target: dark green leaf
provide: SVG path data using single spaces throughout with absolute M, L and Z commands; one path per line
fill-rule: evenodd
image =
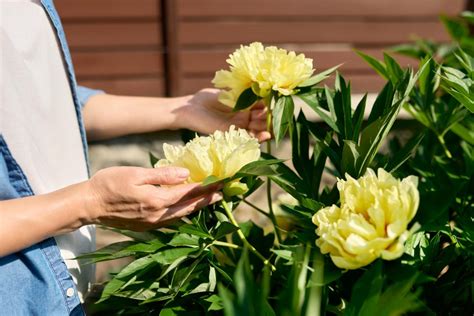
M 358 143 L 359 138 L 359 134 L 362 124 L 364 118 L 366 103 L 367 98 L 367 94 L 366 92 L 361 100 L 357 106 L 352 118 L 353 131 L 353 135 L 352 140 L 357 143 Z
M 214 236 L 215 239 L 219 239 L 223 237 L 228 234 L 235 232 L 240 229 L 229 222 L 222 222 L 217 228 L 217 230 Z
M 247 88 L 249 89 L 244 90 L 238 98 L 235 106 L 233 109 L 234 112 L 238 111 L 243 110 L 251 106 L 256 102 L 258 101 L 259 97 L 253 92 L 252 88 Z
M 411 157 L 413 153 L 416 149 L 425 135 L 424 133 L 421 133 L 411 139 L 400 151 L 396 152 L 394 158 L 390 159 L 388 165 L 387 163 L 386 169 L 388 172 L 392 172 L 396 170 L 398 168 L 406 161 Z
M 153 153 L 149 152 L 149 160 L 152 167 L 154 167 L 156 163 L 157 163 L 159 159 L 152 154 Z

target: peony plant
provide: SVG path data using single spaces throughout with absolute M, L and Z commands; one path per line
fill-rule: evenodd
M 382 61 L 359 52 L 386 80 L 371 109 L 366 112 L 366 96 L 356 105 L 351 104 L 351 86 L 338 72 L 334 76 L 334 85 L 319 86 L 336 68 L 314 75 L 313 62 L 303 55 L 256 43 L 241 47 L 229 57 L 230 69 L 218 71 L 213 81 L 222 90 L 221 101 L 238 111 L 243 110 L 262 100 L 268 106 L 269 126 L 278 142 L 288 133 L 286 140 L 291 143 L 291 160 L 283 161 L 260 151 L 258 142 L 244 131 L 234 128 L 208 136 L 199 136 L 182 146 L 164 145 L 164 158 L 151 160 L 154 166 L 173 165 L 187 167 L 191 172 L 189 182 L 211 183 L 222 182 L 225 199 L 165 229 L 142 233 L 119 231 L 132 238 L 84 256 L 94 262 L 132 256 L 134 260 L 120 271 L 106 284 L 96 308 L 99 312 L 111 314 L 209 315 L 339 315 L 472 314 L 473 206 L 474 141 L 470 131 L 474 125 L 471 97 L 474 61 L 464 40 L 440 61 L 421 54 L 419 71 L 404 69 L 387 53 Z M 247 199 L 264 183 L 264 177 L 285 191 L 277 201 L 269 200 L 268 209 L 261 208 Z M 397 115 L 403 107 L 413 115 L 408 139 L 399 140 L 394 130 Z M 243 203 L 268 219 L 265 223 L 237 222 L 232 213 Z M 294 115 L 294 101 L 298 98 L 320 117 L 321 122 L 310 122 L 302 112 Z M 458 23 L 457 31 L 467 22 L 449 20 L 448 26 Z
M 306 58 L 303 53 L 298 55 L 294 52 L 289 52 L 285 50 L 274 46 L 264 47 L 262 43 L 258 42 L 254 42 L 247 46 L 242 46 L 231 54 L 227 62 L 230 66 L 230 70 L 220 70 L 216 72 L 213 82 L 216 87 L 224 89 L 220 94 L 219 99 L 222 103 L 232 107 L 242 107 L 239 102 L 239 98 L 243 98 L 242 93 L 250 94 L 253 93 L 253 99 L 269 97 L 271 93 L 277 93 L 287 96 L 297 93 L 297 87 L 310 78 L 314 71 L 312 59 Z
M 313 217 L 313 223 L 318 227 L 316 233 L 320 238 L 315 242 L 323 254 L 329 253 L 334 264 L 341 269 L 357 269 L 365 266 L 380 258 L 386 260 L 395 260 L 403 255 L 405 242 L 412 233 L 408 229 L 408 225 L 415 216 L 419 203 L 418 181 L 417 177 L 410 176 L 400 181 L 384 170 L 379 167 L 377 174 L 369 168 L 365 175 L 356 180 L 349 175 L 345 175 L 347 180 L 338 179 L 337 188 L 340 194 L 340 207 L 333 205 L 319 210 Z

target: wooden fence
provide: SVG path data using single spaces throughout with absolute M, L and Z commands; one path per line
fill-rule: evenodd
M 255 41 L 276 45 L 301 52 L 314 59 L 315 68 L 321 70 L 343 62 L 342 71 L 353 83 L 354 91 L 376 91 L 382 84 L 381 80 L 352 50 L 357 49 L 380 57 L 383 49 L 396 44 L 408 42 L 417 37 L 427 38 L 437 41 L 445 41 L 449 38 L 439 20 L 439 14 L 456 15 L 466 7 L 466 0 L 260 0 L 57 0 L 56 5 L 62 18 L 74 61 L 79 84 L 103 89 L 111 93 L 120 94 L 159 96 L 171 96 L 187 94 L 209 86 L 214 73 L 218 69 L 226 67 L 225 61 L 229 53 L 240 45 Z M 403 64 L 414 63 L 407 59 L 400 59 Z

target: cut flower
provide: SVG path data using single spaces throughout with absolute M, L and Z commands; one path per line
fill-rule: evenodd
M 260 158 L 260 146 L 257 139 L 249 135 L 245 129 L 237 129 L 232 125 L 229 130 L 225 132 L 217 131 L 213 134 L 209 136 L 197 137 L 192 140 L 183 146 L 175 146 L 164 143 L 163 147 L 165 158 L 158 161 L 154 167 L 170 166 L 174 166 L 187 168 L 190 172 L 190 176 L 187 181 L 191 183 L 200 182 L 212 175 L 218 179 L 223 179 L 234 176 L 243 166 Z
M 247 89 L 251 88 L 255 95 L 264 98 L 269 95 L 272 90 L 284 95 L 290 95 L 295 93 L 295 88 L 310 77 L 314 72 L 312 59 L 306 58 L 304 54 L 297 55 L 292 51 L 289 52 L 274 46 L 264 47 L 260 42 L 254 42 L 247 46 L 242 46 L 229 56 L 227 62 L 230 66 L 230 70 L 221 70 L 217 71 L 212 82 L 218 88 L 224 89 L 219 96 L 219 101 L 229 106 L 234 107 L 240 94 Z
M 369 264 L 380 257 L 386 260 L 393 260 L 400 257 L 404 251 L 404 243 L 411 233 L 408 229 L 408 225 L 415 215 L 419 204 L 418 177 L 410 176 L 400 181 L 384 170 L 379 168 L 377 174 L 369 168 L 367 173 L 357 180 L 346 175 L 347 180 L 338 180 L 337 187 L 340 193 L 341 207 L 334 205 L 319 210 L 313 217 L 313 223 L 318 226 L 316 232 L 320 238 L 315 241 L 323 254 L 329 253 L 332 260 L 337 267 L 344 269 L 356 269 Z

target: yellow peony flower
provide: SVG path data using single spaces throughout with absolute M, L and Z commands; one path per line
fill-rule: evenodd
M 187 168 L 190 172 L 190 176 L 187 182 L 202 182 L 206 177 L 213 176 L 222 179 L 233 176 L 245 165 L 251 162 L 258 160 L 260 156 L 260 146 L 256 138 L 249 135 L 245 129 L 236 129 L 232 125 L 229 130 L 225 132 L 217 131 L 212 135 L 204 137 L 197 137 L 189 142 L 184 146 L 175 146 L 164 143 L 163 147 L 165 158 L 160 160 L 156 163 L 155 167 L 170 166 L 175 166 Z M 233 188 L 236 189 L 236 184 Z
M 255 42 L 247 46 L 242 46 L 231 54 L 227 62 L 230 66 L 230 71 L 226 70 L 221 70 L 217 71 L 212 82 L 217 88 L 226 89 L 222 91 L 219 97 L 219 101 L 232 107 L 235 106 L 237 99 L 244 90 L 251 88 L 256 95 L 263 98 L 269 95 L 272 89 L 284 95 L 290 95 L 294 93 L 296 87 L 311 76 L 314 72 L 312 59 L 305 58 L 304 54 L 295 55 L 297 53 L 287 51 L 273 46 L 265 47 L 260 42 Z
M 368 169 L 367 173 L 357 180 L 346 175 L 347 180 L 338 180 L 337 187 L 340 193 L 341 207 L 334 205 L 319 210 L 313 217 L 313 223 L 318 226 L 316 232 L 320 238 L 315 241 L 323 254 L 329 253 L 332 260 L 337 267 L 344 269 L 356 269 L 369 264 L 380 257 L 386 260 L 393 260 L 400 257 L 404 251 L 404 243 L 412 232 L 407 230 L 409 222 L 414 218 L 419 204 L 418 177 L 410 176 L 400 181 L 384 170 L 379 168 L 377 176 L 373 170 Z

